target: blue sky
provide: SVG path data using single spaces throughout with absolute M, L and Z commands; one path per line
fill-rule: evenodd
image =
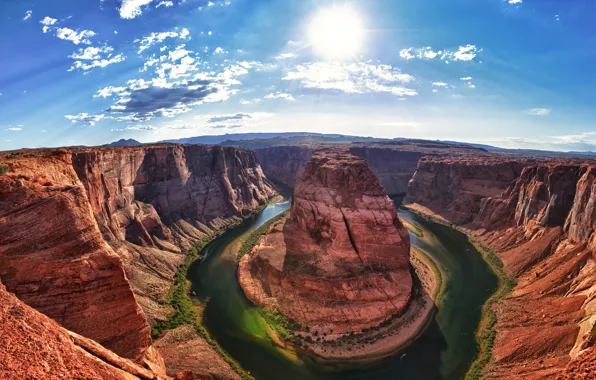
M 335 1 L 309 0 L 95 0 L 25 1 L 9 0 L 0 2 L 0 94 L 0 150 L 45 146 L 98 145 L 126 137 L 145 142 L 200 135 L 249 132 L 308 131 L 385 137 L 404 137 L 469 141 L 511 147 L 562 150 L 596 150 L 596 103 L 594 67 L 596 63 L 596 4 L 591 1 L 509 0 L 400 1 L 390 0 Z

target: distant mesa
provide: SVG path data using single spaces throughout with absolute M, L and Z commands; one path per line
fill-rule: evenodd
M 106 146 L 110 147 L 127 146 L 141 146 L 144 144 L 134 139 L 120 139 L 120 140 L 107 144 L 103 145 Z

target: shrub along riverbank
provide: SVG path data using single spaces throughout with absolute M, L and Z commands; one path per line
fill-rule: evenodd
M 480 348 L 479 353 L 476 359 L 471 365 L 466 374 L 465 380 L 472 380 L 483 379 L 485 368 L 493 359 L 492 351 L 497 334 L 496 328 L 497 316 L 493 306 L 514 289 L 517 284 L 516 280 L 505 273 L 504 268 L 504 264 L 495 252 L 482 244 L 479 239 L 457 226 L 447 223 L 439 218 L 423 213 L 416 209 L 405 206 L 409 211 L 421 217 L 436 223 L 442 224 L 459 231 L 465 234 L 470 242 L 482 256 L 499 280 L 499 285 L 496 291 L 483 305 L 481 319 L 476 335 Z
M 198 242 L 186 253 L 186 257 L 184 262 L 179 268 L 174 277 L 174 283 L 167 298 L 164 303 L 172 307 L 173 312 L 169 314 L 166 321 L 162 321 L 155 323 L 152 327 L 152 338 L 156 339 L 167 330 L 171 330 L 184 325 L 192 325 L 203 339 L 245 380 L 254 380 L 254 378 L 243 369 L 210 335 L 197 314 L 190 295 L 191 287 L 191 282 L 187 277 L 188 271 L 193 262 L 201 257 L 201 253 L 207 245 L 226 232 L 240 225 L 248 219 L 253 218 L 272 202 L 279 198 L 277 196 L 272 198 L 269 202 L 260 206 L 256 211 L 221 228 L 204 237 Z

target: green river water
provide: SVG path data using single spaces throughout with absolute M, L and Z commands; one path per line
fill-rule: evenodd
M 468 241 L 465 235 L 449 227 L 428 221 L 400 208 L 399 215 L 421 230 L 424 236 L 420 238 L 410 233 L 412 245 L 432 256 L 446 275 L 444 279 L 445 292 L 439 303 L 435 318 L 421 336 L 409 346 L 391 358 L 369 365 L 334 365 L 316 363 L 307 357 L 298 357 L 276 346 L 269 338 L 267 325 L 255 308 L 245 297 L 236 280 L 236 258 L 239 246 L 252 230 L 289 208 L 291 204 L 287 201 L 270 205 L 256 217 L 237 228 L 226 233 L 204 249 L 204 259 L 195 262 L 188 272 L 193 285 L 193 290 L 205 306 L 204 314 L 205 324 L 210 333 L 227 352 L 258 380 L 351 379 L 383 380 L 388 379 L 461 379 L 476 356 L 478 351 L 475 332 L 480 320 L 482 306 L 497 288 L 498 280 L 480 254 Z

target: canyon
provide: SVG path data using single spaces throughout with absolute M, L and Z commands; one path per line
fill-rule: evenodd
M 314 154 L 306 164 L 295 185 L 289 215 L 275 223 L 250 253 L 240 259 L 238 279 L 248 299 L 257 305 L 280 313 L 308 329 L 303 335 L 325 336 L 325 342 L 339 340 L 355 333 L 377 329 L 383 324 L 406 314 L 407 306 L 421 315 L 420 322 L 424 320 L 430 309 L 418 306 L 418 301 L 422 296 L 414 294 L 423 290 L 414 289 L 410 261 L 410 244 L 408 232 L 399 219 L 394 205 L 385 192 L 384 188 L 363 159 L 351 154 L 346 150 L 328 149 Z M 344 346 L 349 345 L 350 357 L 354 357 L 358 351 L 355 344 L 347 341 L 334 351 L 346 351 Z M 320 356 L 338 358 L 338 353 L 323 349 L 317 352 Z M 390 326 L 397 331 L 401 327 L 399 322 Z M 362 350 L 368 352 L 374 348 L 368 347 Z
M 163 360 L 152 344 L 150 325 L 159 320 L 165 320 L 172 311 L 166 300 L 178 268 L 185 260 L 184 251 L 216 231 L 238 222 L 264 204 L 275 192 L 263 175 L 253 153 L 242 149 L 202 146 L 162 145 L 140 147 L 51 149 L 0 153 L 0 160 L 8 169 L 8 173 L 0 177 L 0 278 L 8 291 L 14 294 L 24 303 L 51 318 L 68 330 L 93 340 L 120 356 L 134 361 L 148 368 L 157 367 L 164 371 Z
M 490 306 L 496 314 L 492 358 L 482 373 L 487 378 L 586 378 L 592 375 L 596 356 L 596 283 L 593 253 L 596 248 L 596 163 L 587 160 L 510 157 L 467 146 L 433 142 L 403 142 L 346 144 L 337 158 L 324 156 L 332 147 L 323 144 L 264 147 L 252 151 L 234 147 L 164 144 L 124 147 L 64 148 L 0 152 L 0 163 L 9 169 L 0 179 L 0 287 L 3 355 L 0 361 L 0 378 L 27 374 L 23 361 L 40 363 L 30 370 L 33 377 L 49 369 L 57 374 L 96 378 L 166 378 L 170 376 L 233 378 L 239 376 L 198 333 L 187 325 L 167 332 L 153 343 L 150 326 L 167 320 L 174 310 L 167 300 L 187 250 L 259 211 L 280 187 L 293 188 L 295 195 L 289 216 L 272 225 L 251 256 L 242 258 L 238 276 L 250 301 L 263 306 L 275 305 L 283 314 L 331 338 L 373 328 L 400 313 L 411 301 L 413 284 L 405 246 L 409 246 L 408 236 L 386 194 L 405 196 L 405 208 L 463 231 L 499 257 L 505 275 L 516 283 L 512 291 Z M 400 246 L 397 255 L 386 257 L 386 245 Z M 27 334 L 29 344 L 14 341 L 14 334 Z M 326 162 L 345 159 L 347 168 Z M 315 354 L 332 356 L 329 347 Z M 325 281 L 311 278 L 314 274 L 332 279 Z M 343 313 L 331 312 L 339 304 Z M 272 253 L 282 251 L 281 259 Z

